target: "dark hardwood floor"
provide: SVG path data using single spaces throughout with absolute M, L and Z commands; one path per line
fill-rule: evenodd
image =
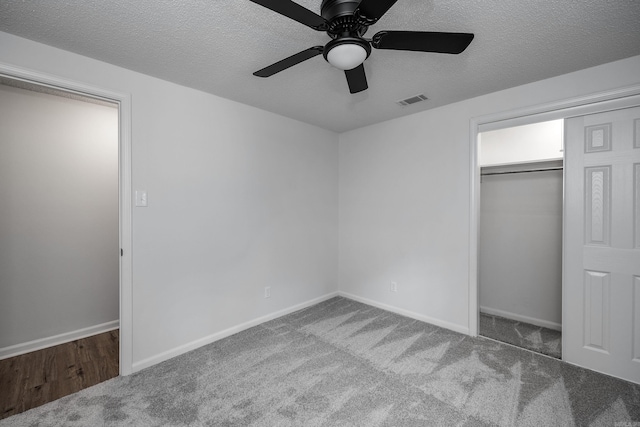
M 28 410 L 118 376 L 119 370 L 119 329 L 3 360 L 0 360 L 0 419 Z

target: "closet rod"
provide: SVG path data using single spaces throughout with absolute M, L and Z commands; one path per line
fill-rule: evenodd
M 563 167 L 550 167 L 552 168 L 531 169 L 515 171 L 495 172 L 490 172 L 482 173 L 481 171 L 481 176 L 499 175 L 510 174 L 528 173 L 533 172 L 551 171 L 556 170 L 563 170 Z

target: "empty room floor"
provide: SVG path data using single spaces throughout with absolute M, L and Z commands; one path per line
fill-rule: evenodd
M 493 340 L 471 337 L 337 296 L 314 306 L 262 324 L 124 377 L 118 377 L 0 422 L 0 427 L 67 425 L 72 426 L 114 425 L 157 426 L 171 425 L 262 426 L 472 426 L 606 426 L 640 420 L 640 386 Z

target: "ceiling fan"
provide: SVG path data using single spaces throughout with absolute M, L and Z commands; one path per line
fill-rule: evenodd
M 463 52 L 474 38 L 474 34 L 463 33 L 409 31 L 379 31 L 370 40 L 363 37 L 369 26 L 374 25 L 398 0 L 321 0 L 321 16 L 290 0 L 249 0 L 318 31 L 326 32 L 332 39 L 324 46 L 314 46 L 284 59 L 253 73 L 256 77 L 268 77 L 318 55 L 322 54 L 327 61 L 337 68 L 344 70 L 351 94 L 366 90 L 368 86 L 363 63 L 370 55 L 371 48 L 457 54 Z

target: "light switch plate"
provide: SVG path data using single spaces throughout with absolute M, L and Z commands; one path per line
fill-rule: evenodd
M 138 207 L 147 207 L 148 205 L 147 192 L 144 190 L 136 190 L 135 193 L 135 205 Z

